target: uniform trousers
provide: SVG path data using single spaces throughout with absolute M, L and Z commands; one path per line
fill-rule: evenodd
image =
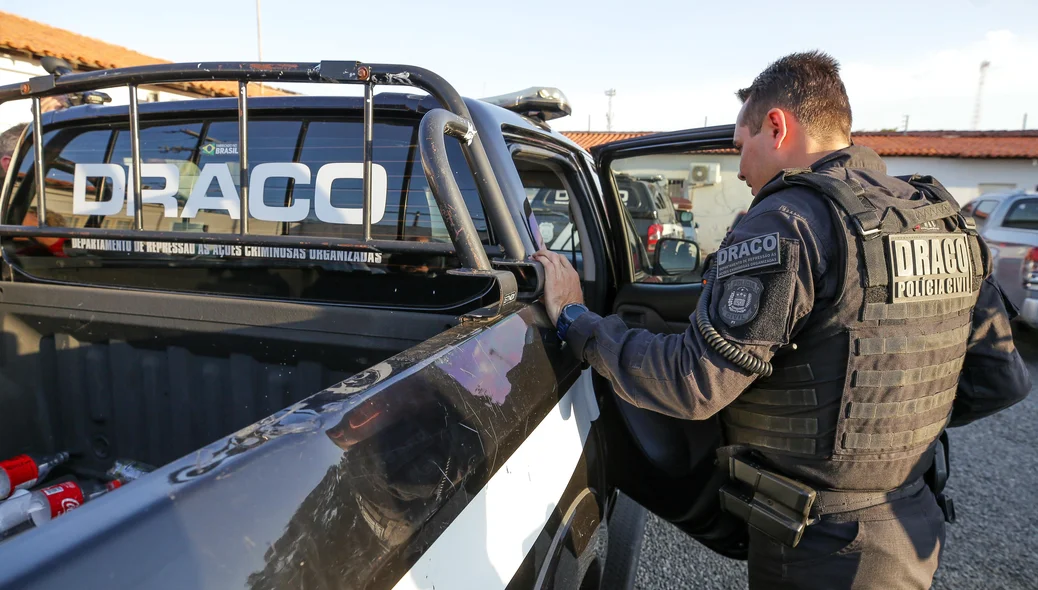
M 891 590 L 895 589 L 922 590 L 929 589 L 939 562 L 945 541 L 945 519 L 930 488 L 924 485 L 916 494 L 867 508 L 822 516 L 820 521 L 807 527 L 797 547 L 791 548 L 773 540 L 751 527 L 748 560 L 749 590 L 776 589 Z

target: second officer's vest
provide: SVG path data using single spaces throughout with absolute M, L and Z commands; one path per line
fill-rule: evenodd
M 963 216 L 947 191 L 930 177 L 899 177 L 908 191 L 920 194 L 925 200 L 899 198 L 859 182 L 846 168 L 835 167 L 818 172 L 790 170 L 781 179 L 786 186 L 806 185 L 828 197 L 841 241 L 843 279 L 836 302 L 823 310 L 816 309 L 791 346 L 783 348 L 772 358 L 773 375 L 759 380 L 722 413 L 727 443 L 753 447 L 783 473 L 825 489 L 890 490 L 920 477 L 930 465 L 933 446 L 948 422 L 972 324 L 972 310 L 988 268 L 987 253 L 971 219 Z

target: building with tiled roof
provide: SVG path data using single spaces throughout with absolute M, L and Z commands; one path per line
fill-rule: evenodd
M 120 46 L 28 19 L 9 13 L 0 11 L 0 53 L 8 59 L 38 62 L 39 58 L 47 56 L 62 58 L 70 63 L 75 71 L 85 71 L 170 63 L 170 61 L 149 56 Z M 237 97 L 237 82 L 186 82 L 164 85 L 163 88 L 178 90 L 192 96 L 221 97 Z M 263 95 L 290 94 L 270 87 L 263 87 Z M 251 88 L 249 93 L 257 91 Z
M 5 12 L 0 11 L 0 85 L 25 82 L 29 78 L 48 74 L 40 65 L 40 59 L 47 56 L 65 59 L 76 72 L 167 63 L 171 61 L 146 55 L 133 50 Z M 139 86 L 138 99 L 143 102 L 205 97 L 237 97 L 237 82 L 201 81 Z M 10 102 L 0 106 L 0 132 L 14 124 L 29 121 L 29 100 Z M 266 96 L 295 94 L 264 84 L 249 83 L 250 96 Z M 103 89 L 113 99 L 112 104 L 127 104 L 129 100 L 127 88 Z

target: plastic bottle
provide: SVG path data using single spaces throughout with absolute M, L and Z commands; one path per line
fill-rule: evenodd
M 68 481 L 32 492 L 30 502 L 29 515 L 36 526 L 41 526 L 52 519 L 80 506 L 85 502 L 93 500 L 116 488 L 121 487 L 122 481 L 115 480 L 102 485 L 91 482 L 76 483 L 78 482 Z
M 125 482 L 133 481 L 142 477 L 155 469 L 153 466 L 137 461 L 122 459 L 116 459 L 112 468 L 105 473 L 108 477 L 114 480 L 121 480 Z
M 31 504 L 31 494 L 28 490 L 20 489 L 14 492 L 8 499 L 0 502 L 0 538 L 2 538 L 14 529 L 26 522 L 30 520 L 29 511 Z
M 57 466 L 68 460 L 70 453 L 62 452 L 53 455 L 43 456 L 32 454 L 23 454 L 0 462 L 0 500 L 6 499 L 16 490 L 30 488 L 42 480 Z

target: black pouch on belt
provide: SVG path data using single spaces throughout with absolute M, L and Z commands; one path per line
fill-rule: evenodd
M 955 523 L 955 508 L 953 500 L 945 494 L 944 490 L 950 474 L 949 443 L 947 431 L 943 431 L 934 449 L 933 464 L 924 476 L 926 483 L 930 488 L 934 495 L 947 523 L 951 524 Z
M 793 479 L 768 471 L 749 456 L 728 456 L 728 468 L 730 481 L 720 489 L 720 501 L 722 509 L 738 517 L 771 538 L 790 547 L 794 547 L 798 544 L 809 521 L 811 509 L 817 496 L 816 490 Z

